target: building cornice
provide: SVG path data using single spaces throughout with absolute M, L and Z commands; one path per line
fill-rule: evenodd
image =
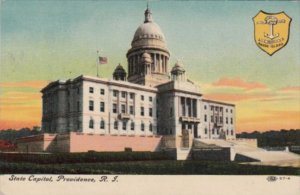
M 93 77 L 81 76 L 80 79 L 85 81 L 89 81 L 99 83 L 105 84 L 113 86 L 122 87 L 124 87 L 137 90 L 143 91 L 156 93 L 158 91 L 157 88 L 147 87 L 149 86 L 140 85 L 132 83 L 126 81 L 122 81 L 106 80 L 98 78 Z
M 225 105 L 231 106 L 235 107 L 235 104 L 228 103 L 224 102 L 216 101 L 214 100 L 202 99 L 203 102 L 213 103 Z

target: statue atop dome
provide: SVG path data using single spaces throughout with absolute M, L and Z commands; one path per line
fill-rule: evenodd
M 151 11 L 148 6 L 148 2 L 147 5 L 147 9 L 145 11 L 144 16 L 145 14 L 145 19 L 144 23 L 151 22 L 152 22 L 152 15 Z

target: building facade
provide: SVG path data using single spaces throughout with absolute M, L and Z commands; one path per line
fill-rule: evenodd
M 187 131 L 193 138 L 208 139 L 235 139 L 235 105 L 216 101 L 203 99 L 199 87 L 187 78 L 183 65 L 178 62 L 169 71 L 168 64 L 170 56 L 165 37 L 160 28 L 153 20 L 151 11 L 147 8 L 145 12 L 145 21 L 137 28 L 126 56 L 128 63 L 127 72 L 119 63 L 113 74 L 113 79 L 107 79 L 82 75 L 74 79 L 54 81 L 42 89 L 43 107 L 42 130 L 47 133 L 66 133 L 73 132 L 93 134 L 113 135 L 170 136 L 183 136 Z

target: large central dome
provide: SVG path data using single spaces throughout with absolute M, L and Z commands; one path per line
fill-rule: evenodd
M 137 29 L 135 33 L 131 44 L 133 48 L 140 47 L 144 47 L 142 48 L 149 47 L 159 47 L 163 49 L 166 49 L 165 37 L 160 28 L 153 20 L 151 11 L 147 8 L 145 12 L 145 19 L 144 23 L 140 25 Z
M 159 39 L 164 41 L 164 35 L 161 30 L 159 26 L 156 23 L 152 22 L 146 22 L 148 23 L 144 23 L 139 26 L 134 35 L 134 40 L 145 38 L 154 38 Z

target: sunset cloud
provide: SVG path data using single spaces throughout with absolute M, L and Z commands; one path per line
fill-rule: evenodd
M 0 83 L 1 89 L 6 88 L 0 95 L 0 130 L 3 129 L 13 128 L 17 129 L 21 128 L 26 127 L 40 126 L 42 102 L 41 95 L 43 95 L 39 92 L 40 88 L 47 82 L 41 81 L 31 81 L 29 82 L 18 82 Z M 33 90 L 29 92 L 23 90 L 26 88 L 32 88 Z
M 212 84 L 212 86 L 219 87 L 227 87 L 240 88 L 245 90 L 262 89 L 267 89 L 267 86 L 261 83 L 257 82 L 247 82 L 243 80 L 238 78 L 234 79 L 226 78 L 222 78 Z
M 21 92 L 13 91 L 15 92 L 8 92 L 0 96 L 0 107 L 7 105 L 20 105 L 18 106 L 24 105 L 28 105 L 33 102 L 40 102 L 41 100 L 41 93 Z
M 210 93 L 212 94 L 208 94 L 204 95 L 204 98 L 207 99 L 222 101 L 229 102 L 235 102 L 247 100 L 262 100 L 267 99 L 273 97 L 273 95 L 269 94 L 235 94 L 217 93 Z
M 300 86 L 287 86 L 289 87 L 284 87 L 279 90 L 279 91 L 284 92 L 295 91 L 300 92 Z
M 41 89 L 46 86 L 49 82 L 47 81 L 26 81 L 24 82 L 0 82 L 0 87 L 11 88 L 30 88 Z
M 255 130 L 264 131 L 269 130 L 290 129 L 296 129 L 300 127 L 300 111 L 276 110 L 278 111 L 265 110 L 264 112 L 263 110 L 264 116 L 254 116 L 242 118 L 239 119 L 239 123 L 237 128 L 241 131 L 251 131 Z

